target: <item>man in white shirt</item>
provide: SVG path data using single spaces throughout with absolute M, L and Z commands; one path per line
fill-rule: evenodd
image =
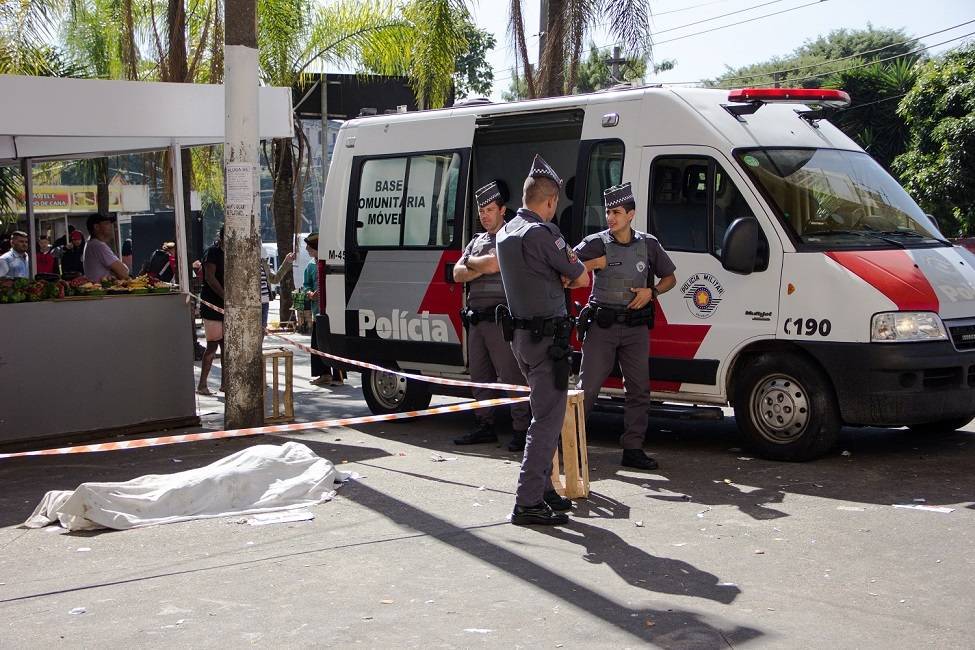
M 29 248 L 29 239 L 27 233 L 20 231 L 14 231 L 11 236 L 11 249 L 7 252 L 0 256 L 0 277 L 29 278 L 29 265 L 27 252 Z

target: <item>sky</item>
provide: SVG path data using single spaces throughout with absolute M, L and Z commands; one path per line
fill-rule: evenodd
M 794 0 L 649 0 L 653 15 L 651 27 L 655 43 L 653 54 L 654 60 L 675 59 L 676 69 L 645 80 L 666 83 L 691 82 L 720 75 L 728 66 L 734 68 L 788 54 L 805 41 L 839 28 L 859 29 L 871 24 L 876 28 L 902 28 L 911 36 L 921 36 L 975 19 L 975 2 L 970 0 Z M 487 59 L 496 73 L 492 98 L 498 101 L 510 83 L 510 70 L 514 61 L 512 46 L 507 35 L 508 0 L 480 0 L 473 5 L 475 23 L 496 35 L 497 44 Z M 527 41 L 531 57 L 538 58 L 539 0 L 523 0 L 526 33 L 534 35 Z M 952 38 L 975 32 L 975 22 L 922 40 L 923 46 L 933 45 Z M 592 38 L 597 46 L 611 46 L 614 40 L 600 27 Z M 931 48 L 931 54 L 943 51 L 975 36 Z M 756 20 L 695 36 L 691 34 L 754 18 Z M 779 15 L 762 17 L 781 11 Z

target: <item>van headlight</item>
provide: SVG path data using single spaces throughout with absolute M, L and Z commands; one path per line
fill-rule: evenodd
M 941 320 L 937 314 L 929 312 L 887 312 L 875 314 L 872 319 L 871 334 L 871 342 L 911 342 L 947 340 L 947 333 Z

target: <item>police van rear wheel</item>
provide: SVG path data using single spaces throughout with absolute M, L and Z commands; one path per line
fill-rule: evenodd
M 362 374 L 362 387 L 365 400 L 371 412 L 378 415 L 404 412 L 423 409 L 429 406 L 432 396 L 427 387 L 421 383 L 401 377 L 391 372 L 364 370 Z
M 774 355 L 761 355 L 745 362 L 734 388 L 734 408 L 738 426 L 750 447 L 765 458 L 786 461 L 805 461 L 818 457 L 828 452 L 837 442 L 841 426 L 838 408 L 832 385 L 822 370 L 805 358 L 795 354 L 779 353 Z

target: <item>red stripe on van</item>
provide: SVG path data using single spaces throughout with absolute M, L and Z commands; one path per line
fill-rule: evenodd
M 444 251 L 433 275 L 429 280 L 426 291 L 418 309 L 418 314 L 426 311 L 432 314 L 443 314 L 449 317 L 454 327 L 458 340 L 463 340 L 462 333 L 462 325 L 459 312 L 462 305 L 464 285 L 460 283 L 446 283 L 445 269 L 447 265 L 456 263 L 460 258 L 462 251 L 454 249 L 449 249 Z
M 904 311 L 925 311 L 938 312 L 939 303 L 936 293 L 926 277 L 908 253 L 903 250 L 879 250 L 877 251 L 838 251 L 826 252 L 827 256 L 871 285 L 896 304 L 898 309 Z
M 654 357 L 665 357 L 681 359 L 694 359 L 699 349 L 710 329 L 711 325 L 692 325 L 669 323 L 661 304 L 657 301 L 654 327 L 650 333 L 651 365 Z M 651 381 L 651 389 L 655 391 L 668 392 L 679 392 L 681 383 L 673 381 Z

